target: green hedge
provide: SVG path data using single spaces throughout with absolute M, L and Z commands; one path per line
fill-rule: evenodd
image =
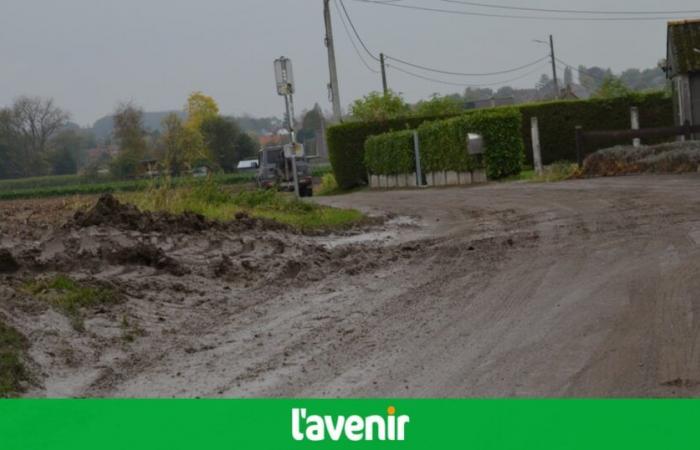
M 327 131 L 327 142 L 330 160 L 338 185 L 344 189 L 367 183 L 367 170 L 364 160 L 364 146 L 366 139 L 370 136 L 398 130 L 414 129 L 425 122 L 442 119 L 446 116 L 432 117 L 410 117 L 379 122 L 348 122 L 330 127 Z
M 364 161 L 368 172 L 373 174 L 392 175 L 404 173 L 410 173 L 415 171 L 415 163 L 413 137 L 413 131 L 407 130 L 394 132 L 384 133 L 379 135 L 371 136 L 365 141 Z
M 545 165 L 564 160 L 576 161 L 575 126 L 580 125 L 589 130 L 626 129 L 630 126 L 629 110 L 630 106 L 638 106 L 640 114 L 640 126 L 644 128 L 673 125 L 673 110 L 671 100 L 663 93 L 647 93 L 612 99 L 568 100 L 471 111 L 458 117 L 474 116 L 473 126 L 475 131 L 490 136 L 490 141 L 504 142 L 507 132 L 514 146 L 513 154 L 521 152 L 523 143 L 526 162 L 532 164 L 530 117 L 537 116 L 539 121 L 542 158 Z M 364 162 L 364 143 L 369 136 L 398 130 L 415 129 L 426 123 L 447 118 L 443 117 L 411 117 L 380 122 L 351 122 L 330 127 L 327 136 L 330 160 L 340 187 L 347 188 L 366 183 L 367 169 Z M 518 164 L 506 146 L 499 146 L 485 157 L 489 177 L 498 178 L 515 170 Z M 508 128 L 486 127 L 481 114 L 520 110 L 521 121 L 518 131 L 514 133 L 512 121 L 505 120 L 502 125 Z M 619 141 L 610 141 L 585 150 L 590 153 L 600 148 L 624 143 Z M 430 141 L 432 137 L 424 125 L 423 132 L 426 141 Z
M 469 171 L 479 167 L 479 163 L 475 157 L 468 154 L 467 147 L 467 134 L 471 132 L 481 134 L 484 139 L 485 150 L 483 162 L 489 177 L 495 179 L 519 173 L 523 160 L 523 145 L 519 131 L 521 123 L 520 113 L 514 107 L 500 109 L 475 111 L 450 119 L 423 123 L 418 129 L 421 153 L 421 166 L 425 172 L 444 171 Z M 388 175 L 413 172 L 415 168 L 413 154 L 413 133 L 409 131 L 399 131 L 369 137 L 365 144 L 365 162 L 368 171 L 373 174 Z
M 451 119 L 440 121 L 425 123 L 418 127 L 421 158 L 421 166 L 424 172 L 443 171 L 469 171 L 475 168 L 475 160 L 467 153 L 467 129 L 462 116 Z
M 498 179 L 520 173 L 524 159 L 524 146 L 522 138 L 519 132 L 522 121 L 521 114 L 517 108 L 510 107 L 478 110 L 460 117 L 456 120 L 464 121 L 464 130 L 480 134 L 484 141 L 484 165 L 489 179 Z
M 578 124 L 588 130 L 630 129 L 630 107 L 635 106 L 639 107 L 640 127 L 645 128 L 667 126 L 674 126 L 672 102 L 664 93 L 649 93 L 647 94 L 634 94 L 629 96 L 611 99 L 599 99 L 549 102 L 536 104 L 528 104 L 517 106 L 522 114 L 522 127 L 521 131 L 525 145 L 527 161 L 532 165 L 532 152 L 530 122 L 532 116 L 538 117 L 542 157 L 544 165 L 563 160 L 576 161 L 575 128 Z M 584 149 L 584 155 L 602 148 L 624 143 L 625 141 L 612 141 L 602 142 L 596 146 Z

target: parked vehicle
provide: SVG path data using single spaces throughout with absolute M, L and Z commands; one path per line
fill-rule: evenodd
M 259 166 L 256 179 L 259 187 L 266 189 L 274 188 L 283 191 L 294 192 L 294 186 L 291 157 L 285 157 L 284 146 L 271 146 L 260 149 L 259 156 Z M 309 197 L 313 195 L 311 168 L 308 158 L 298 156 L 295 158 L 299 188 L 299 195 L 302 197 Z
M 242 171 L 250 171 L 257 170 L 259 166 L 259 162 L 258 159 L 250 159 L 248 160 L 242 160 L 238 162 L 237 166 L 237 170 Z

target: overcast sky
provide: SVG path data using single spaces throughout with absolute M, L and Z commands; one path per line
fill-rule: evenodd
M 283 101 L 275 94 L 272 61 L 282 54 L 293 60 L 297 85 L 297 113 L 317 102 L 330 111 L 326 88 L 328 75 L 321 0 L 0 0 L 0 105 L 7 105 L 20 94 L 52 97 L 83 126 L 112 111 L 119 101 L 132 100 L 149 111 L 181 109 L 189 93 L 198 89 L 215 98 L 225 114 L 282 115 Z M 554 33 L 557 55 L 567 63 L 611 67 L 615 72 L 631 67 L 650 68 L 665 56 L 665 21 L 615 22 L 575 22 L 527 20 L 450 15 L 344 0 L 352 19 L 372 52 L 382 52 L 417 63 L 459 72 L 489 72 L 525 64 L 546 54 L 547 48 L 531 41 Z M 381 88 L 381 78 L 362 66 L 340 21 L 339 13 L 331 0 L 343 108 L 359 96 Z M 700 9 L 698 0 L 587 0 L 529 0 L 527 7 L 617 10 Z M 436 92 L 449 93 L 463 90 L 410 77 L 389 68 L 389 86 L 412 102 Z M 495 13 L 507 12 L 445 3 L 439 0 L 405 0 L 400 4 Z M 514 78 L 512 74 L 489 78 L 458 78 L 436 75 L 454 81 L 479 84 Z M 544 68 L 510 85 L 530 88 L 542 73 L 550 71 Z M 526 5 L 518 0 L 481 1 L 492 4 Z

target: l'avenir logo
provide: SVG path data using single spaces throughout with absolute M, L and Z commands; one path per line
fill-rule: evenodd
M 406 427 L 410 420 L 409 415 L 397 415 L 395 406 L 389 406 L 385 415 L 376 415 L 362 416 L 356 415 L 344 416 L 320 415 L 312 414 L 305 408 L 293 408 L 291 412 L 292 438 L 296 441 L 323 441 L 327 439 L 334 441 L 345 439 L 352 441 L 405 441 Z

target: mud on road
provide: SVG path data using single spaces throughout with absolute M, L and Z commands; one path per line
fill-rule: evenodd
M 700 223 L 700 175 L 609 178 L 546 184 L 507 183 L 466 188 L 357 193 L 314 200 L 391 217 L 384 225 L 336 236 L 307 236 L 241 215 L 229 224 L 212 223 L 200 218 L 144 215 L 120 204 L 73 217 L 71 211 L 53 203 L 0 202 L 0 248 L 9 249 L 20 270 L 0 275 L 0 316 L 28 337 L 30 365 L 36 377 L 26 396 L 244 397 L 249 396 L 379 396 L 456 397 L 513 396 L 684 396 L 700 394 Z M 85 331 L 77 332 L 59 311 L 38 305 L 20 287 L 27 278 L 63 273 L 86 283 L 110 283 L 124 301 L 85 312 Z

